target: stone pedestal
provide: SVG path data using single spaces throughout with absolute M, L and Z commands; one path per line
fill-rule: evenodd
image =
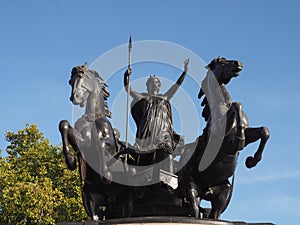
M 273 223 L 250 223 L 239 221 L 225 221 L 221 220 L 219 221 L 207 219 L 197 219 L 189 217 L 134 217 L 130 218 L 110 219 L 103 222 L 95 222 L 91 221 L 83 222 L 61 222 L 56 224 L 59 225 L 193 225 L 191 224 L 198 225 L 276 225 Z

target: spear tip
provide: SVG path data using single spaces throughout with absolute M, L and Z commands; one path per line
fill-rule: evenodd
M 128 49 L 129 48 L 130 51 L 132 48 L 132 39 L 130 34 Z

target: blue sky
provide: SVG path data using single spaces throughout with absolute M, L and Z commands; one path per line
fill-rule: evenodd
M 0 9 L 0 23 L 1 31 L 0 54 L 1 74 L 0 91 L 2 98 L 1 105 L 0 149 L 4 150 L 7 145 L 4 139 L 5 130 L 16 131 L 25 127 L 25 123 L 36 123 L 45 136 L 54 144 L 60 144 L 60 136 L 57 128 L 58 122 L 62 119 L 72 120 L 72 106 L 69 101 L 70 89 L 67 83 L 72 67 L 87 62 L 91 64 L 100 56 L 112 49 L 126 43 L 131 33 L 134 41 L 157 40 L 172 42 L 191 50 L 207 62 L 218 56 L 222 56 L 242 61 L 244 65 L 241 75 L 230 83 L 228 88 L 233 100 L 242 102 L 252 127 L 266 125 L 270 129 L 271 137 L 266 147 L 262 162 L 255 169 L 247 170 L 244 165 L 244 159 L 256 150 L 257 143 L 247 147 L 240 155 L 233 198 L 229 207 L 222 217 L 226 220 L 242 220 L 250 222 L 267 221 L 285 225 L 296 224 L 300 219 L 300 195 L 297 191 L 300 184 L 299 149 L 298 145 L 299 135 L 298 129 L 300 112 L 299 84 L 300 80 L 298 69 L 300 47 L 299 43 L 300 37 L 300 2 L 295 0 L 279 1 L 274 0 L 254 1 L 199 1 L 195 0 L 187 1 L 162 0 L 144 1 L 101 1 L 29 0 L 27 1 L 2 1 Z M 167 69 L 162 66 L 149 64 L 132 67 L 137 74 L 166 73 L 168 79 L 175 81 L 180 74 L 180 70 Z M 122 85 L 122 71 L 120 71 L 120 84 L 116 81 L 110 85 L 109 89 L 113 97 Z M 183 84 L 183 88 L 194 91 L 193 101 L 197 102 L 198 89 L 188 82 Z M 199 84 L 204 74 L 199 74 Z M 173 123 L 178 126 L 176 118 Z M 204 125 L 202 122 L 200 133 Z

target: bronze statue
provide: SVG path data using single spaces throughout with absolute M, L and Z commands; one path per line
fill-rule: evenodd
M 193 143 L 184 145 L 182 138 L 174 130 L 170 101 L 184 80 L 188 71 L 189 59 L 184 60 L 184 71 L 173 86 L 164 94 L 159 93 L 161 85 L 160 78 L 154 75 L 149 77 L 146 84 L 147 92 L 139 93 L 129 86 L 129 80 L 132 73 L 130 63 L 132 46 L 130 37 L 129 50 L 129 64 L 124 76 L 124 86 L 129 96 L 133 98 L 131 105 L 131 114 L 137 126 L 135 146 L 129 144 L 126 137 L 126 142 L 119 140 L 120 134 L 117 128 L 113 128 L 107 117 L 112 116 L 107 104 L 107 99 L 110 95 L 105 82 L 97 72 L 88 68 L 87 64 L 73 67 L 69 83 L 72 87 L 70 99 L 74 105 L 85 107 L 85 114 L 77 120 L 73 128 L 67 120 L 62 120 L 59 125 L 63 146 L 63 152 L 68 169 L 73 170 L 77 169 L 77 160 L 82 186 L 82 193 L 83 203 L 87 213 L 95 222 L 104 218 L 115 218 L 137 216 L 191 216 L 199 219 L 201 212 L 203 216 L 218 220 L 228 205 L 232 194 L 235 171 L 239 152 L 250 143 L 260 140 L 259 147 L 253 157 L 248 157 L 245 163 L 248 168 L 254 167 L 262 158 L 262 154 L 269 135 L 268 128 L 264 127 L 253 128 L 249 126 L 247 116 L 243 111 L 241 103 L 233 102 L 226 88 L 231 79 L 238 76 L 243 67 L 241 62 L 218 57 L 207 66 L 208 72 L 202 83 L 198 98 L 205 96 L 201 104 L 203 108 L 202 115 L 206 121 L 206 125 L 201 136 Z M 130 176 L 144 175 L 146 170 L 144 166 L 151 166 L 169 157 L 169 163 L 186 164 L 175 176 L 172 169 L 158 168 L 166 170 L 166 174 L 178 178 L 179 187 L 175 190 L 162 181 L 149 185 L 121 184 L 114 181 L 116 173 L 112 168 L 112 161 L 117 159 L 125 167 L 117 172 L 123 177 L 129 171 L 128 167 L 134 168 Z M 175 148 L 179 148 L 183 153 L 179 162 L 175 162 L 172 155 Z M 211 209 L 204 209 L 199 205 L 202 198 L 211 202 Z M 77 156 L 72 155 L 69 145 L 73 148 Z M 192 154 L 191 158 L 187 157 L 184 151 Z M 162 174 L 153 172 L 151 176 L 159 176 Z M 233 177 L 230 184 L 229 177 Z
M 201 89 L 198 96 L 200 99 L 204 94 L 205 97 L 201 104 L 204 108 L 202 114 L 207 122 L 202 134 L 199 138 L 194 152 L 191 158 L 181 172 L 179 187 L 182 196 L 186 198 L 191 206 L 191 210 L 190 214 L 195 217 L 199 217 L 199 209 L 206 216 L 213 219 L 220 219 L 220 215 L 226 208 L 229 203 L 232 192 L 233 184 L 230 183 L 228 179 L 233 176 L 236 167 L 239 151 L 249 144 L 260 139 L 260 143 L 257 151 L 253 157 L 248 157 L 246 161 L 246 166 L 250 168 L 254 167 L 261 159 L 264 148 L 269 136 L 268 128 L 264 127 L 253 128 L 249 127 L 246 114 L 242 111 L 242 107 L 241 103 L 233 102 L 226 88 L 226 84 L 228 84 L 233 77 L 237 77 L 242 69 L 242 63 L 235 60 L 228 60 L 220 57 L 211 61 L 207 68 L 208 70 L 206 78 L 203 80 Z M 217 153 L 208 166 L 201 169 L 201 160 L 203 160 L 205 151 L 210 139 L 215 142 L 219 139 L 221 140 L 220 149 L 211 149 Z M 212 206 L 211 210 L 205 210 L 199 206 L 201 199 L 209 200 Z M 224 125 L 224 134 L 217 134 L 219 129 L 220 131 L 222 122 Z M 219 89 L 220 93 L 215 93 Z

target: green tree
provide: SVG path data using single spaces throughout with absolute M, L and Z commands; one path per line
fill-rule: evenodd
M 32 125 L 26 124 L 26 128 L 15 133 L 11 132 L 6 132 L 6 139 L 10 144 L 6 147 L 7 157 L 0 158 L 0 224 L 15 225 L 28 224 L 26 225 L 41 224 L 54 224 L 61 221 L 81 221 L 86 219 L 86 214 L 84 210 L 81 197 L 80 182 L 78 173 L 67 170 L 63 158 L 61 146 L 57 146 L 51 145 L 48 139 L 44 138 L 43 134 L 39 131 L 36 125 Z

